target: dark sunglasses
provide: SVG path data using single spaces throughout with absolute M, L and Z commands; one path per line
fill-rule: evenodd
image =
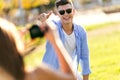
M 72 9 L 65 9 L 67 10 L 62 10 L 58 11 L 60 15 L 64 15 L 66 11 L 67 14 L 70 14 L 72 11 Z

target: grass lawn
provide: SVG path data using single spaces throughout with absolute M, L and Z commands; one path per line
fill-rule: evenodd
M 90 76 L 90 80 L 119 80 L 120 76 L 120 61 L 119 63 L 120 55 L 120 32 L 112 32 L 112 33 L 104 35 L 99 35 L 94 37 L 94 36 L 91 38 L 89 38 L 89 42 L 90 54 L 91 63 L 92 73 Z

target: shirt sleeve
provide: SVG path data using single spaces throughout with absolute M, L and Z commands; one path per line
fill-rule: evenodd
M 81 48 L 80 61 L 82 70 L 82 74 L 85 75 L 92 73 L 91 72 L 89 62 L 90 61 L 89 58 L 89 52 L 87 39 L 87 35 L 85 30 L 83 30 L 81 37 Z
M 43 57 L 42 62 L 46 63 L 48 66 L 52 68 L 57 70 L 58 68 L 59 70 L 59 65 L 57 55 L 55 53 L 53 46 L 51 45 L 49 41 L 47 41 L 46 46 L 46 51 Z

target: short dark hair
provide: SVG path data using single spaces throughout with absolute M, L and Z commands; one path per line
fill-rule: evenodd
M 70 0 L 56 0 L 55 5 L 57 9 L 60 5 L 71 4 L 72 6 L 72 1 Z

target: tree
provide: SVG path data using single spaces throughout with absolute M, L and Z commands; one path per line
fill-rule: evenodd
M 50 1 L 48 0 L 21 0 L 22 4 L 22 6 L 24 9 L 28 9 L 36 7 L 40 5 L 47 4 L 49 4 Z M 18 0 L 12 0 L 12 2 L 13 6 L 17 8 L 18 6 L 19 8 L 19 5 Z

